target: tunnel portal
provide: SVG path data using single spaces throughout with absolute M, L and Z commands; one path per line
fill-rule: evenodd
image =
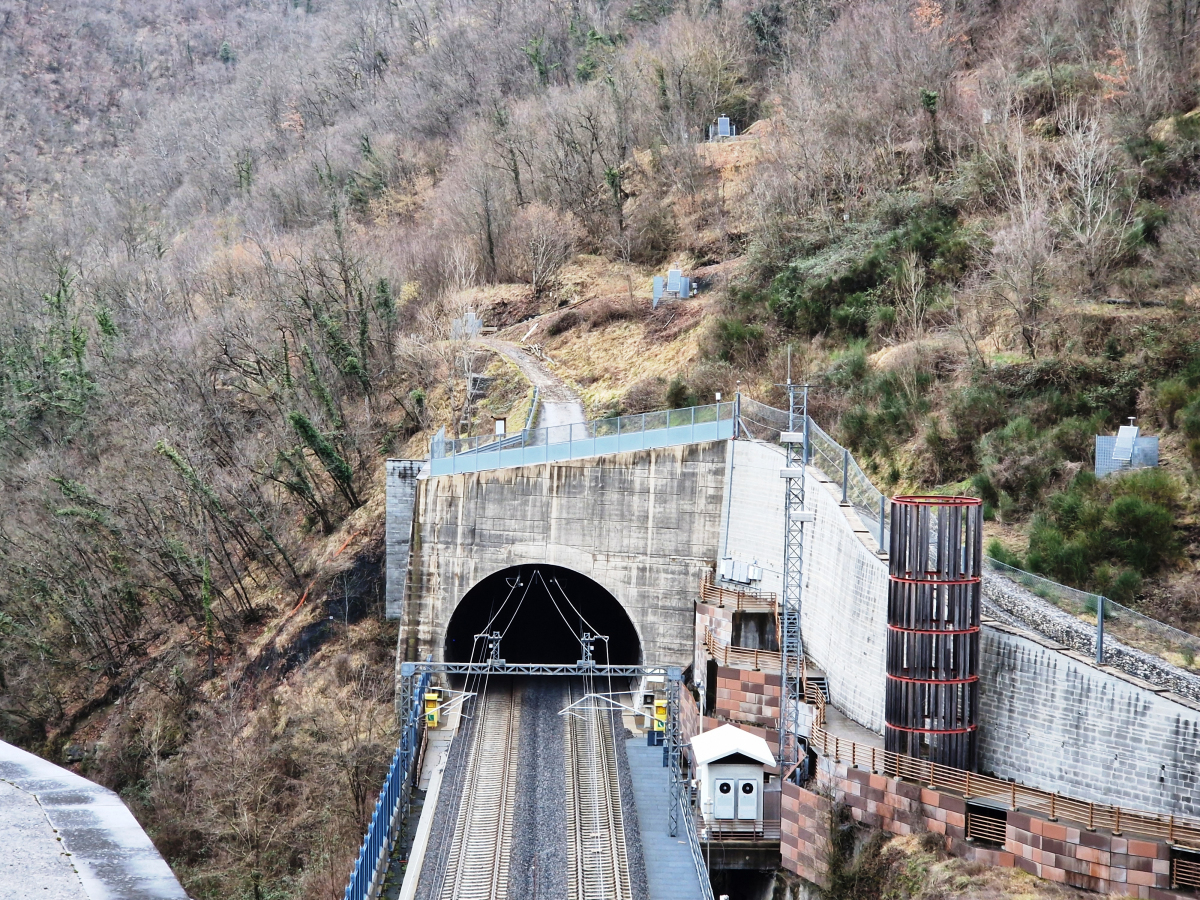
M 489 657 L 488 642 L 474 638 L 481 633 L 501 632 L 500 654 L 508 663 L 573 664 L 582 658 L 581 636 L 586 632 L 607 636 L 609 641 L 596 640 L 593 659 L 599 664 L 634 665 L 641 664 L 641 646 L 635 627 L 617 599 L 598 583 L 575 571 L 554 565 L 527 564 L 503 569 L 483 579 L 466 593 L 453 613 L 446 632 L 445 661 L 452 662 L 482 661 Z

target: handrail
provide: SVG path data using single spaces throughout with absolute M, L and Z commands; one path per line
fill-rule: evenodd
M 372 900 L 386 870 L 398 824 L 407 813 L 411 782 L 418 753 L 418 740 L 423 719 L 421 711 L 423 698 L 432 674 L 425 671 L 419 680 L 408 711 L 399 744 L 394 754 L 367 831 L 344 895 L 344 900 Z
M 703 642 L 711 657 L 722 665 L 729 666 L 731 662 L 735 666 L 751 665 L 754 670 L 781 671 L 781 654 L 775 651 L 736 647 L 720 641 L 713 633 L 711 628 L 706 625 Z
M 715 600 L 718 607 L 724 608 L 727 601 L 732 602 L 736 611 L 777 611 L 777 595 L 773 592 L 765 592 L 749 588 L 741 588 L 735 589 L 715 584 L 711 572 L 707 572 L 702 579 L 700 592 L 701 600 L 707 602 Z
M 1200 850 L 1200 819 L 1184 816 L 1164 815 L 1085 801 L 954 768 L 860 744 L 831 734 L 825 729 L 826 703 L 821 690 L 810 684 L 806 690 L 806 701 L 815 707 L 810 733 L 810 748 L 828 758 L 890 777 L 916 782 L 932 789 L 946 789 L 959 793 L 966 799 L 984 799 L 1013 810 L 1024 809 L 1046 815 L 1052 821 L 1065 818 L 1091 831 L 1104 827 L 1119 835 L 1124 831 L 1164 840 L 1174 845 Z
M 700 900 L 714 900 L 709 872 L 704 860 L 696 827 L 695 820 L 686 798 L 689 792 L 680 793 L 679 801 L 682 818 L 685 822 L 685 827 L 687 834 L 687 840 L 701 889 L 701 895 Z
M 431 443 L 429 471 L 433 476 L 536 464 L 709 441 L 726 440 L 734 437 L 736 402 L 720 403 L 532 429 L 505 436 L 486 435 L 455 440 L 436 440 Z

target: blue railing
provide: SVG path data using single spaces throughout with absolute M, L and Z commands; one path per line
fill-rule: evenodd
M 386 871 L 390 853 L 399 824 L 407 814 L 410 794 L 409 785 L 413 777 L 422 722 L 422 702 L 431 676 L 427 671 L 420 677 L 406 716 L 399 745 L 394 754 L 358 857 L 344 896 L 344 900 L 371 900 L 374 890 Z
M 534 429 L 507 436 L 488 435 L 457 440 L 435 440 L 431 446 L 430 475 L 472 472 L 602 455 L 732 438 L 735 431 L 735 402 L 708 405 L 596 420 L 588 422 Z

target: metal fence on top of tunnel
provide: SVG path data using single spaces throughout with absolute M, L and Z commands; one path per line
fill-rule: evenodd
M 808 446 L 808 462 L 822 472 L 841 491 L 841 499 L 855 509 L 864 526 L 870 530 L 882 549 L 887 548 L 890 531 L 887 509 L 887 496 L 876 488 L 857 463 L 849 451 L 827 434 L 810 416 L 806 421 L 803 413 L 798 410 L 793 417 L 787 412 L 756 401 L 743 395 L 740 399 L 740 423 L 752 436 L 766 441 L 777 442 L 781 433 L 791 430 L 805 433 Z

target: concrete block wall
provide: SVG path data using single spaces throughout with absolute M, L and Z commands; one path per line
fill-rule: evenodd
M 1101 829 L 1091 833 L 1080 823 L 1054 822 L 1034 813 L 1006 810 L 1004 846 L 984 846 L 968 841 L 968 805 L 963 796 L 876 774 L 822 758 L 809 789 L 783 784 L 781 854 L 783 867 L 815 883 L 824 885 L 831 803 L 845 804 L 856 822 L 900 835 L 929 831 L 943 836 L 947 850 L 953 855 L 994 865 L 1016 867 L 1041 878 L 1089 890 L 1153 900 L 1180 900 L 1193 894 L 1170 891 L 1170 849 L 1166 842 L 1110 833 Z
M 993 623 L 983 630 L 980 681 L 980 769 L 1000 776 L 1082 799 L 1169 814 L 1200 816 L 1200 705 L 1114 669 L 1096 667 L 1094 660 L 1024 631 Z
M 545 563 L 573 569 L 601 585 L 621 603 L 640 636 L 643 662 L 650 665 L 692 665 L 694 608 L 701 577 L 712 567 L 719 538 L 728 442 L 719 441 L 475 473 L 441 476 L 419 481 L 414 513 L 412 564 L 399 635 L 398 661 L 443 655 L 446 627 L 460 599 L 480 580 L 507 567 L 528 563 Z
M 828 838 L 830 817 L 833 804 L 829 798 L 785 781 L 782 785 L 781 812 L 781 855 L 784 868 L 821 887 L 828 887 L 827 868 Z

